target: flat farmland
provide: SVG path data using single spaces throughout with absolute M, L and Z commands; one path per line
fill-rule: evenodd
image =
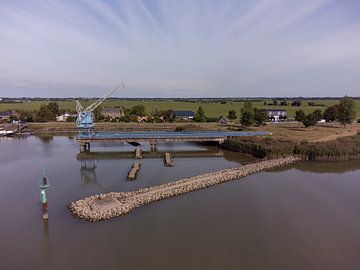
M 151 100 L 143 99 L 145 100 L 109 99 L 102 104 L 103 107 L 110 107 L 121 106 L 129 109 L 135 105 L 143 104 L 147 113 L 152 113 L 156 110 L 165 110 L 169 109 L 178 110 L 191 110 L 195 112 L 200 106 L 204 109 L 207 116 L 212 117 L 216 117 L 222 115 L 227 117 L 229 110 L 235 110 L 238 116 L 240 115 L 240 111 L 243 106 L 244 101 L 226 101 L 226 103 L 216 102 L 192 102 L 172 100 Z M 308 106 L 308 102 L 314 100 L 302 100 L 302 106 L 296 107 L 288 105 L 289 106 L 274 106 L 264 105 L 264 100 L 261 101 L 257 100 L 252 102 L 253 106 L 262 109 L 286 109 L 290 118 L 294 117 L 296 111 L 302 109 L 306 112 L 311 112 L 317 109 L 324 110 L 329 106 L 338 103 L 338 100 L 319 100 L 313 101 L 317 104 L 323 104 L 326 106 Z M 29 111 L 38 110 L 41 105 L 49 103 L 45 101 L 28 101 L 21 103 L 0 103 L 0 111 L 13 110 L 22 110 Z M 60 108 L 70 112 L 75 110 L 75 101 L 67 100 L 57 102 Z M 355 100 L 356 105 L 357 117 L 360 117 L 360 100 Z M 82 105 L 85 106 L 89 105 L 95 100 L 89 100 L 85 101 L 81 101 Z M 271 103 L 271 100 L 266 101 Z

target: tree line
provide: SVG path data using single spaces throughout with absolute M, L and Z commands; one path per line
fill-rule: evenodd
M 295 112 L 295 120 L 303 123 L 305 127 L 309 127 L 315 125 L 319 120 L 323 119 L 327 122 L 339 122 L 344 125 L 351 123 L 355 118 L 356 114 L 354 101 L 351 97 L 345 96 L 338 103 L 326 108 L 324 112 L 318 109 L 307 114 L 301 109 Z M 137 116 L 148 116 L 148 122 L 159 122 L 163 121 L 170 122 L 175 122 L 175 114 L 174 110 L 156 110 L 151 114 L 147 114 L 144 106 L 140 104 L 141 105 L 136 105 L 129 109 L 124 108 L 124 116 L 114 119 L 107 118 L 102 115 L 100 106 L 94 112 L 95 121 L 105 121 L 128 122 L 137 121 Z M 47 104 L 41 105 L 40 109 L 31 112 L 27 111 L 21 111 L 19 119 L 14 119 L 30 122 L 34 121 L 38 122 L 55 121 L 58 115 L 65 113 L 65 111 L 60 109 L 57 102 L 50 102 Z M 241 115 L 239 121 L 243 126 L 260 125 L 264 125 L 268 119 L 268 115 L 264 109 L 253 108 L 251 101 L 245 101 L 241 110 Z M 194 122 L 214 122 L 218 119 L 215 117 L 210 117 L 206 116 L 204 109 L 200 106 L 196 112 L 194 118 Z M 238 118 L 234 109 L 228 111 L 227 119 L 231 120 L 235 120 Z M 66 120 L 71 122 L 75 121 L 75 117 L 70 117 Z
M 295 116 L 295 120 L 303 123 L 305 127 L 309 127 L 315 125 L 319 120 L 323 119 L 327 122 L 333 122 L 337 121 L 344 125 L 349 124 L 353 122 L 356 116 L 355 103 L 353 99 L 349 97 L 345 96 L 340 100 L 338 104 L 335 104 L 331 106 L 327 107 L 323 114 L 321 110 L 316 110 L 307 114 L 302 110 L 296 111 Z

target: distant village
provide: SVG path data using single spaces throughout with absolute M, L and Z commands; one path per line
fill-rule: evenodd
M 307 127 L 323 122 L 331 122 L 338 121 L 342 123 L 349 123 L 355 119 L 355 104 L 352 98 L 348 97 L 343 97 L 338 104 L 326 107 L 324 110 L 317 109 L 307 114 L 301 109 L 297 110 L 293 119 L 289 119 L 287 110 L 278 108 L 268 108 L 272 106 L 287 106 L 300 107 L 302 100 L 294 100 L 289 104 L 286 99 L 280 100 L 264 101 L 264 106 L 268 109 L 259 109 L 253 106 L 251 101 L 245 101 L 238 116 L 235 110 L 229 110 L 228 115 L 219 115 L 216 117 L 208 117 L 202 106 L 199 106 L 197 111 L 185 110 L 156 110 L 152 113 L 146 112 L 143 105 L 136 105 L 131 108 L 125 108 L 120 106 L 114 107 L 98 107 L 93 113 L 96 122 L 122 122 L 149 123 L 182 122 L 214 122 L 225 125 L 229 123 L 239 123 L 244 126 L 259 125 L 263 125 L 267 122 L 273 122 L 296 121 L 301 122 Z M 57 101 L 50 101 L 46 105 L 42 105 L 39 110 L 33 111 L 16 111 L 12 110 L 0 112 L 0 123 L 6 123 L 19 124 L 27 122 L 76 122 L 77 113 L 71 112 L 67 112 L 60 109 Z M 320 103 L 308 102 L 310 106 L 322 107 L 326 106 Z M 11 102 L 21 102 L 18 100 L 11 100 Z

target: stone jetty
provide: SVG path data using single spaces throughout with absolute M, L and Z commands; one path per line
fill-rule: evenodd
M 74 216 L 87 221 L 96 221 L 105 220 L 120 216 L 128 213 L 132 210 L 146 204 L 187 193 L 193 191 L 205 188 L 225 182 L 238 179 L 258 172 L 283 166 L 300 161 L 303 158 L 293 156 L 282 158 L 263 161 L 255 163 L 249 164 L 239 167 L 204 174 L 160 185 L 140 189 L 130 192 L 112 192 L 105 194 L 98 194 L 70 203 L 68 207 Z

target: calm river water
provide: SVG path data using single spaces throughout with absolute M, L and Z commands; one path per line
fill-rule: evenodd
M 108 221 L 93 223 L 85 222 L 71 216 L 66 206 L 69 202 L 96 193 L 136 189 L 210 171 L 239 166 L 244 160 L 235 154 L 226 152 L 224 157 L 180 157 L 174 159 L 175 167 L 164 167 L 161 158 L 145 158 L 140 161 L 142 166 L 136 181 L 126 181 L 126 176 L 134 159 L 121 157 L 117 151 L 133 151 L 134 147 L 129 145 L 99 145 L 91 150 L 95 152 L 101 152 L 88 157 L 78 156 L 78 145 L 69 137 L 57 136 L 50 137 L 0 138 L 0 269 L 222 269 L 327 269 L 360 269 L 360 162 L 332 163 L 303 163 L 269 172 L 264 172 L 203 190 L 159 202 L 136 209 L 131 214 Z M 43 166 L 52 186 L 48 189 L 49 221 L 45 224 L 42 219 L 37 182 Z M 158 151 L 206 151 L 215 149 L 193 144 L 165 144 L 158 147 Z

